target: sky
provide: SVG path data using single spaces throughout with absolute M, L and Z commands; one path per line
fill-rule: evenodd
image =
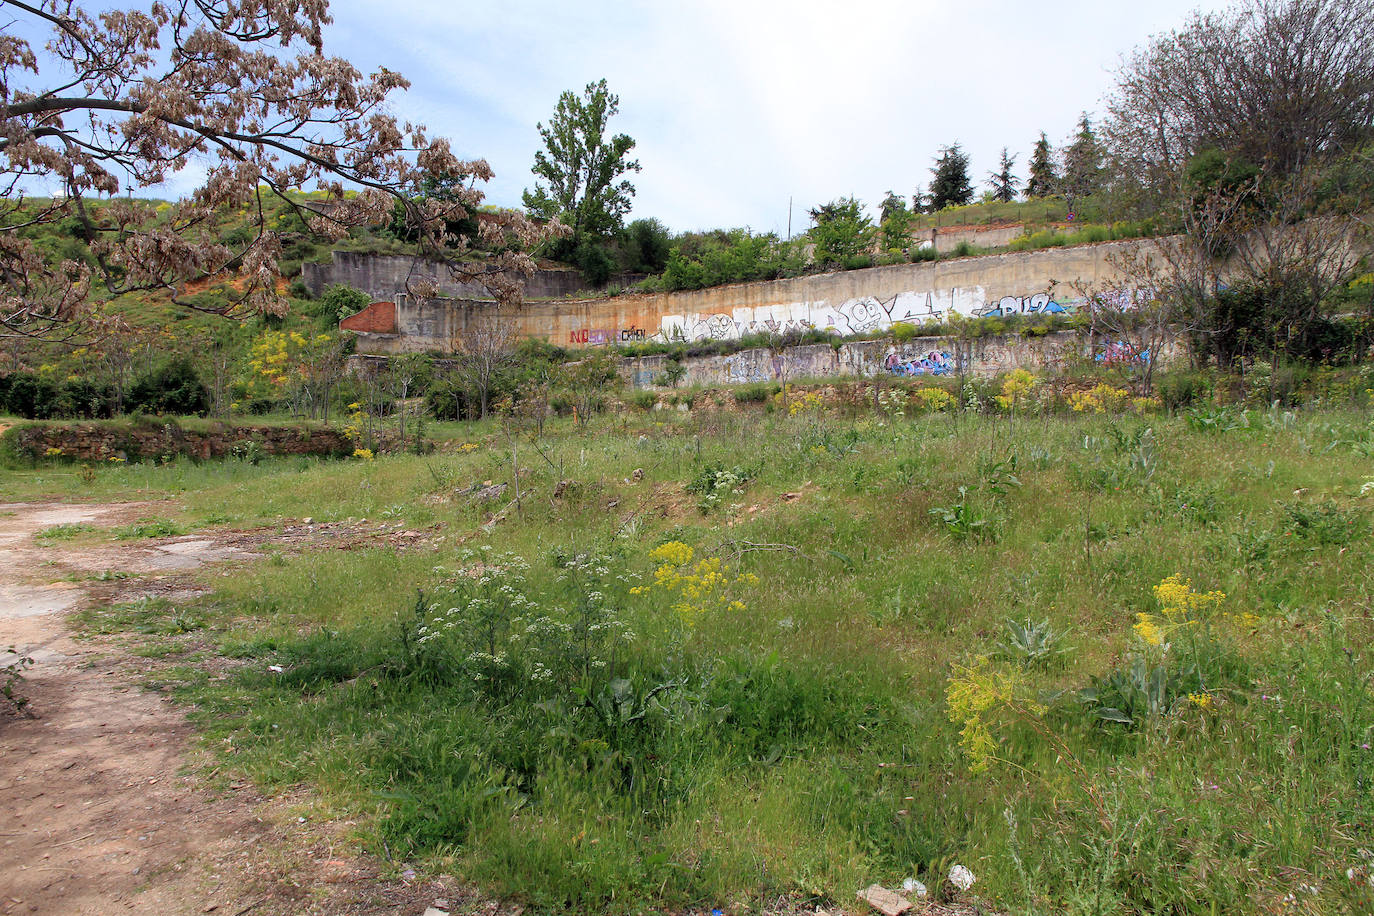
M 958 141 L 971 156 L 971 174 L 979 186 L 996 166 L 1003 145 L 1017 156 L 1017 174 L 1024 179 L 1029 150 L 1043 129 L 1056 147 L 1072 134 L 1081 111 L 1099 112 L 1121 57 L 1153 35 L 1182 26 L 1193 9 L 1212 10 L 1224 5 L 1193 0 L 1058 0 L 848 0 L 837 2 L 747 0 L 523 2 L 449 3 L 418 0 L 391 4 L 381 16 L 374 0 L 335 0 L 326 49 L 370 72 L 378 66 L 400 71 L 413 83 L 393 111 L 451 139 L 462 156 L 485 158 L 497 174 L 487 187 L 488 203 L 518 207 L 540 141 L 535 124 L 549 119 L 561 92 L 604 78 L 621 103 L 610 129 L 632 136 L 640 163 L 631 218 L 656 217 L 675 230 L 743 227 L 786 234 L 790 199 L 794 234 L 808 227 L 807 208 L 852 194 L 874 209 L 890 189 L 906 197 L 930 180 L 930 168 L 941 147 Z
M 383 66 L 410 79 L 410 91 L 395 94 L 391 111 L 450 139 L 460 156 L 487 159 L 496 176 L 486 187 L 488 204 L 519 207 L 540 140 L 536 125 L 552 116 L 559 94 L 604 78 L 621 103 L 609 130 L 631 135 L 642 170 L 629 176 L 637 191 L 629 218 L 656 217 L 675 231 L 743 227 L 786 234 L 806 228 L 808 208 L 852 194 L 874 210 L 889 190 L 906 197 L 931 180 L 930 168 L 941 147 L 958 142 L 971 157 L 971 174 L 980 192 L 1004 145 L 1017 157 L 1015 172 L 1024 180 L 1030 149 L 1043 129 L 1057 148 L 1072 135 L 1081 112 L 1098 113 L 1122 57 L 1153 35 L 1181 27 L 1194 9 L 1220 9 L 1219 0 L 846 0 L 821 4 L 810 0 L 655 0 L 503 0 L 459 3 L 443 0 L 334 0 L 324 49 L 369 73 Z M 148 196 L 176 197 L 189 191 L 203 171 L 193 167 Z

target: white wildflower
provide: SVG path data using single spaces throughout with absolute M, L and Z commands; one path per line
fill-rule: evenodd
M 951 867 L 948 875 L 948 879 L 960 892 L 967 891 L 975 882 L 975 877 L 969 869 L 961 865 L 957 864 Z

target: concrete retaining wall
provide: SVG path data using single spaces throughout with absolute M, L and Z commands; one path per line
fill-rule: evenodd
M 799 378 L 903 376 L 953 376 L 962 371 L 969 376 L 990 377 L 1019 367 L 1037 373 L 1060 369 L 1071 362 L 1094 359 L 1112 352 L 1103 342 L 1095 343 L 1076 332 L 1057 332 L 1040 337 L 1000 336 L 961 341 L 948 337 L 925 337 L 898 344 L 890 340 L 854 341 L 836 347 L 826 344 L 804 345 L 773 351 L 765 348 L 744 350 L 733 354 L 685 358 L 681 363 L 685 373 L 678 385 L 723 385 L 786 381 Z M 662 387 L 669 357 L 659 355 L 624 360 L 622 375 L 635 388 Z M 1173 356 L 1172 352 L 1161 355 L 1166 361 Z
M 334 250 L 330 264 L 306 263 L 302 265 L 302 279 L 312 295 L 319 296 L 329 285 L 340 284 L 365 292 L 375 300 L 389 299 L 406 290 L 411 282 L 423 279 L 433 281 L 444 296 L 462 299 L 491 300 L 492 296 L 482 283 L 458 281 L 444 266 L 436 262 L 404 256 L 382 255 Z M 553 299 L 570 297 L 593 286 L 575 268 L 539 268 L 523 283 L 523 296 L 527 299 Z M 639 274 L 614 278 L 613 282 L 623 285 L 643 279 Z
M 950 315 L 1071 314 L 1083 301 L 1082 289 L 1113 289 L 1120 279 L 1112 259 L 1154 243 L 1139 240 L 872 268 L 691 291 L 627 295 L 596 299 L 527 302 L 500 315 L 517 336 L 541 338 L 562 346 L 583 347 L 657 340 L 730 340 L 750 334 L 818 329 L 842 336 L 886 330 L 898 322 L 916 324 L 947 319 Z M 359 335 L 358 352 L 378 354 L 424 350 L 449 351 L 467 327 L 496 318 L 495 304 L 469 298 L 417 301 L 401 296 L 396 304 L 397 335 Z

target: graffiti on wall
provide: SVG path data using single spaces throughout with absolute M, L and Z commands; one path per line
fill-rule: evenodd
M 977 317 L 1004 317 L 1027 314 L 1066 314 L 1072 311 L 1069 307 L 1054 300 L 1048 294 L 1041 293 L 1024 297 L 1006 296 L 994 303 L 989 303 L 974 313 Z
M 648 339 L 646 329 L 632 327 L 622 329 L 582 329 L 569 331 L 569 344 L 582 345 L 594 346 L 621 343 L 643 342 Z
M 1103 351 L 1095 355 L 1094 359 L 1098 362 L 1108 366 L 1122 366 L 1140 364 L 1149 364 L 1151 357 L 1149 349 L 1139 350 L 1130 343 L 1122 341 L 1117 341 L 1106 346 Z
M 903 292 L 884 300 L 871 296 L 849 299 L 835 306 L 823 301 L 741 308 L 728 312 L 664 316 L 654 340 L 691 342 L 705 340 L 731 340 L 754 334 L 778 335 L 815 330 L 842 336 L 884 331 L 899 322 L 919 325 L 929 322 L 940 322 L 952 315 L 990 316 L 1071 314 L 1078 303 L 1055 300 L 1045 293 L 1017 297 L 1009 296 L 988 302 L 981 286 L 922 292 Z
M 911 377 L 925 375 L 942 376 L 954 372 L 956 368 L 954 359 L 945 351 L 932 350 L 920 356 L 905 357 L 897 352 L 895 348 L 890 348 L 884 361 L 884 367 L 887 372 L 895 375 Z
M 1047 293 L 986 299 L 983 287 L 953 288 L 943 290 L 900 293 L 885 300 L 870 296 L 849 299 L 834 306 L 825 301 L 738 308 L 731 312 L 699 313 L 663 316 L 657 333 L 636 327 L 613 329 L 580 329 L 569 332 L 569 344 L 589 346 L 648 341 L 688 343 L 709 340 L 735 340 L 752 335 L 782 336 L 815 330 L 839 336 L 846 336 L 885 331 L 898 323 L 921 324 L 944 321 L 953 314 L 981 317 L 1001 317 L 1019 315 L 1068 315 L 1085 306 L 1083 302 L 1054 299 Z M 1150 291 L 1121 291 L 1099 295 L 1100 301 L 1109 296 L 1126 303 L 1137 302 Z

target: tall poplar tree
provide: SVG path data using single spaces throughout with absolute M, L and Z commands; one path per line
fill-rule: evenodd
M 547 219 L 560 218 L 572 231 L 571 246 L 575 246 L 585 235 L 607 236 L 620 228 L 624 214 L 629 211 L 634 188 L 624 173 L 640 171 L 639 161 L 627 159 L 636 142 L 625 133 L 606 137 L 608 120 L 618 112 L 619 100 L 604 80 L 587 84 L 581 97 L 568 90 L 561 94 L 549 125 L 536 125 L 546 148 L 537 152 L 532 173 L 544 181 L 522 195 L 524 204 L 531 213 Z

